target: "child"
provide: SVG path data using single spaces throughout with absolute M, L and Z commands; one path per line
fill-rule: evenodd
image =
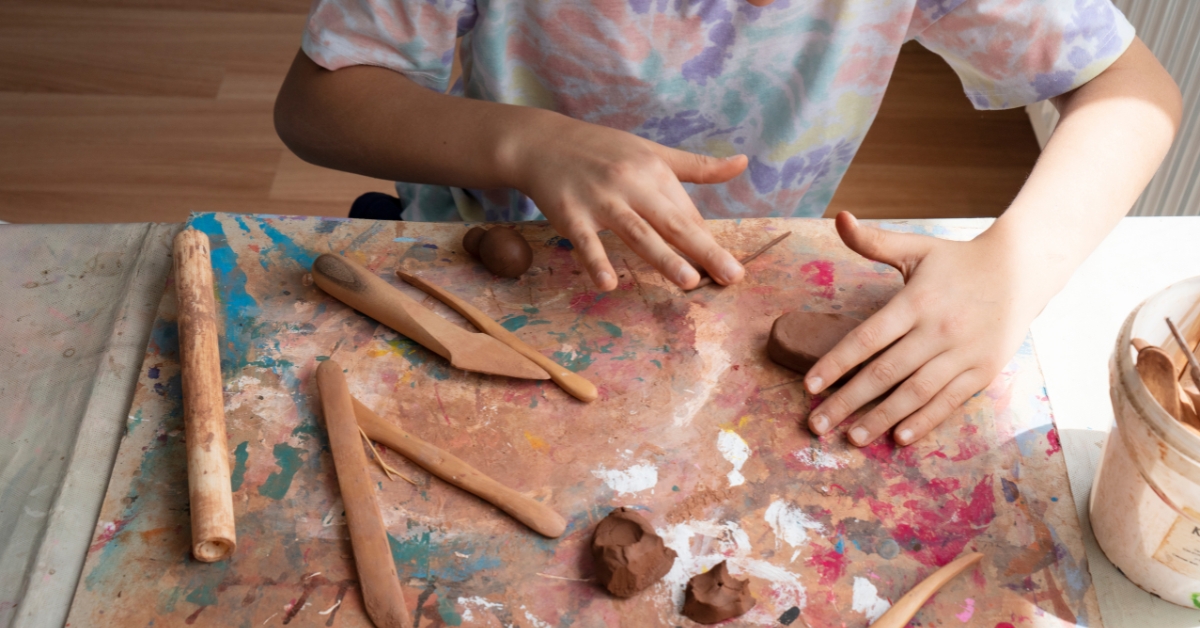
M 1132 205 L 1170 147 L 1182 111 L 1178 88 L 1109 0 L 465 0 L 315 0 L 302 46 L 276 102 L 276 128 L 291 150 L 312 163 L 406 183 L 397 184 L 406 220 L 547 220 L 575 246 L 592 280 L 602 291 L 615 288 L 617 278 L 596 233 L 609 229 L 671 281 L 689 288 L 700 276 L 671 246 L 698 262 L 723 285 L 740 281 L 744 270 L 710 235 L 701 217 L 821 216 L 879 106 L 902 43 L 913 38 L 951 63 L 976 108 L 1008 108 L 1050 98 L 1061 113 L 1060 123 L 1021 192 L 994 225 L 972 242 L 954 242 L 863 227 L 848 213 L 836 217 L 838 232 L 851 250 L 899 269 L 907 286 L 811 369 L 804 384 L 814 394 L 885 347 L 890 347 L 810 415 L 810 429 L 824 435 L 868 402 L 899 384 L 887 399 L 857 419 L 847 435 L 861 447 L 895 426 L 895 441 L 904 446 L 921 438 L 994 378 L 1020 345 L 1031 321 Z M 461 36 L 462 81 L 446 94 L 456 36 Z

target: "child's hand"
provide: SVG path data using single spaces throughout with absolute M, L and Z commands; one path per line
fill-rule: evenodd
M 741 173 L 749 163 L 744 155 L 720 159 L 672 149 L 625 132 L 554 115 L 550 123 L 523 132 L 510 160 L 519 189 L 530 197 L 555 228 L 577 248 L 595 285 L 601 290 L 613 290 L 617 285 L 616 275 L 597 234 L 609 228 L 635 252 L 676 285 L 689 289 L 701 279 L 696 269 L 672 249 L 671 245 L 705 268 L 718 283 L 731 284 L 743 278 L 744 270 L 733 256 L 716 243 L 680 182 L 709 183 L 725 182 Z
M 968 242 L 948 241 L 920 235 L 896 233 L 859 225 L 853 216 L 843 211 L 835 220 L 840 237 L 853 250 L 870 259 L 889 264 L 900 271 L 907 285 L 881 310 L 864 322 L 814 365 L 806 376 L 805 385 L 814 394 L 877 352 L 888 349 L 809 415 L 810 429 L 823 436 L 859 408 L 900 384 L 883 402 L 859 418 L 849 432 L 849 440 L 860 447 L 869 444 L 898 422 L 894 441 L 903 446 L 919 440 L 993 380 L 1022 343 L 1030 323 L 1044 304 L 1028 296 L 1033 290 L 1022 291 L 1009 245 L 988 233 Z

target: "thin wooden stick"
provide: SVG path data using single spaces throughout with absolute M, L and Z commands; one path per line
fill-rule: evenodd
M 1187 360 L 1187 365 L 1191 368 L 1186 370 L 1190 370 L 1192 381 L 1200 390 L 1200 363 L 1184 337 L 1179 331 L 1168 316 L 1166 321 L 1171 331 L 1184 354 Z
M 353 407 L 359 425 L 371 439 L 382 443 L 394 451 L 403 455 L 436 476 L 487 501 L 544 536 L 555 538 L 562 535 L 566 528 L 566 521 L 556 512 L 548 506 L 497 482 L 451 454 L 423 441 L 379 416 L 354 398 Z
M 894 605 L 870 626 L 870 628 L 903 628 L 930 597 L 949 581 L 984 558 L 982 553 L 972 553 L 963 556 L 937 570 L 898 600 Z
M 772 240 L 753 253 L 739 260 L 743 266 L 749 263 L 791 235 L 792 231 L 788 231 Z M 705 274 L 697 285 L 688 291 L 694 290 L 715 283 L 710 275 Z
M 367 461 L 360 440 L 352 399 L 340 366 L 333 360 L 327 360 L 318 365 L 316 377 L 338 483 L 344 504 L 354 558 L 367 615 L 378 628 L 411 628 L 411 623 L 372 482 L 367 472 Z
M 229 557 L 237 547 L 224 410 L 223 385 L 221 371 L 209 239 L 204 233 L 188 227 L 174 238 L 173 255 L 178 313 L 179 343 L 187 458 L 188 483 L 193 555 L 201 562 L 216 562 Z
M 375 445 L 360 426 L 359 431 L 363 439 L 371 451 L 375 461 L 381 468 L 390 480 L 394 481 L 393 475 L 397 476 L 414 485 L 418 485 L 415 481 L 396 470 L 387 463 L 383 458 Z

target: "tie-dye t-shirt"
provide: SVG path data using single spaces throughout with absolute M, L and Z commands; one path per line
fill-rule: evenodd
M 822 215 L 877 112 L 903 43 L 913 39 L 945 58 L 961 78 L 967 96 L 979 110 L 1018 107 L 1067 92 L 1091 80 L 1122 54 L 1134 37 L 1133 28 L 1109 0 L 780 0 L 761 8 L 740 0 L 314 0 L 302 48 L 317 63 L 331 71 L 356 64 L 389 68 L 432 90 L 447 91 L 456 36 L 462 36 L 463 79 L 451 92 L 477 99 L 550 109 L 580 120 L 624 130 L 665 145 L 714 156 L 749 155 L 749 170 L 725 184 L 687 186 L 698 208 L 708 218 Z M 398 183 L 407 220 L 541 220 L 537 206 L 515 190 L 464 190 Z

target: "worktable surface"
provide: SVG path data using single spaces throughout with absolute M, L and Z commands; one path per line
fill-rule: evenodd
M 344 599 L 337 624 L 359 625 L 343 530 L 338 527 L 328 454 L 307 446 L 324 440 L 303 379 L 319 355 L 336 354 L 367 405 L 558 507 L 573 523 L 565 539 L 548 543 L 387 452 L 420 486 L 382 483 L 383 502 L 399 508 L 389 521 L 411 608 L 420 605 L 427 622 L 559 624 L 582 626 L 629 615 L 585 582 L 590 568 L 582 556 L 589 522 L 619 503 L 644 507 L 692 573 L 728 556 L 736 574 L 750 575 L 761 604 L 744 622 L 772 625 L 795 604 L 811 626 L 861 626 L 879 597 L 894 599 L 946 557 L 971 548 L 1015 558 L 1034 556 L 1049 523 L 1051 551 L 1070 560 L 1052 560 L 1029 579 L 1006 583 L 1001 560 L 945 591 L 917 617 L 927 623 L 1032 626 L 1100 625 L 1081 546 L 1092 541 L 1074 518 L 1052 432 L 1036 359 L 1027 345 L 1002 377 L 942 430 L 947 434 L 906 453 L 883 444 L 859 454 L 836 438 L 817 443 L 794 425 L 803 401 L 792 376 L 752 354 L 770 320 L 791 303 L 837 305 L 864 317 L 900 285 L 887 271 L 838 252 L 829 224 L 811 220 L 714 225 L 736 251 L 749 251 L 774 228 L 793 228 L 802 236 L 740 290 L 681 296 L 626 253 L 623 283 L 634 279 L 640 294 L 629 302 L 552 284 L 551 269 L 574 269 L 568 250 L 544 226 L 522 226 L 540 251 L 532 285 L 519 296 L 489 279 L 482 307 L 532 338 L 562 334 L 538 345 L 594 379 L 606 395 L 586 412 L 550 383 L 512 383 L 448 372 L 432 357 L 327 298 L 316 305 L 295 297 L 287 307 L 314 327 L 291 331 L 306 340 L 289 346 L 286 334 L 275 334 L 276 354 L 251 333 L 232 334 L 227 375 L 232 443 L 239 466 L 239 557 L 227 566 L 203 567 L 186 559 L 186 500 L 179 502 L 182 463 L 168 463 L 134 474 L 119 461 L 73 611 L 80 617 L 175 617 L 236 627 L 244 620 L 324 624 L 333 599 Z M 1150 259 L 1123 258 L 1129 247 L 1163 236 L 1193 244 L 1200 232 L 1198 219 L 1128 219 L 1033 326 L 1048 385 L 1071 469 L 1075 503 L 1086 499 L 1094 437 L 1111 422 L 1104 365 L 1118 324 L 1135 303 L 1168 282 Z M 480 279 L 449 254 L 462 227 L 306 221 L 210 216 L 241 255 L 256 245 L 263 251 L 262 274 L 234 261 L 261 310 L 273 312 L 284 292 L 316 291 L 297 282 L 314 234 L 385 273 L 404 258 L 465 298 Z M 143 366 L 122 456 L 139 468 L 182 448 L 171 426 L 169 374 L 173 367 L 167 336 L 174 294 L 167 294 L 148 354 L 167 359 Z M 1195 626 L 1194 612 L 1173 608 L 1127 585 L 1096 552 L 1087 551 L 1107 626 L 1145 626 L 1146 616 L 1159 617 L 1156 626 Z M 685 574 L 679 568 L 636 609 L 670 621 Z M 895 227 L 966 239 L 987 225 L 982 221 L 921 221 Z M 21 286 L 43 268 L 6 259 L 7 281 Z M 1095 269 L 1118 259 L 1129 274 L 1104 277 L 1104 292 L 1091 292 Z M 535 292 L 570 292 L 565 322 Z M 265 363 L 324 344 L 303 366 Z M 7 406 L 6 433 L 22 433 L 23 413 Z M 934 503 L 966 515 L 967 525 L 939 520 Z M 79 575 L 79 556 L 63 550 L 57 569 Z M 43 560 L 28 567 L 34 585 L 56 570 Z M 1098 364 L 1079 365 L 1083 345 L 1100 345 Z M 269 394 L 283 391 L 292 414 L 273 412 Z M 1178 277 L 1200 274 L 1199 262 L 1171 265 Z M 938 544 L 920 543 L 921 526 L 939 530 Z M 267 298 L 262 278 L 288 270 Z M 434 391 L 433 397 L 402 394 L 403 383 Z M 53 500 L 55 513 L 73 510 L 61 494 Z M 982 485 L 989 489 L 993 513 L 982 511 Z M 30 587 L 31 596 L 48 605 L 51 592 Z M 1080 326 L 1078 307 L 1097 313 Z M 896 501 L 897 490 L 927 492 Z M 866 520 L 888 529 L 863 532 Z M 1025 474 L 1000 468 L 1019 461 Z M 6 391 L 19 381 L 6 369 Z M 281 520 L 294 536 L 280 538 Z M 222 292 L 227 306 L 240 296 Z M 1032 454 L 1021 453 L 1022 432 Z M 467 388 L 480 398 L 463 402 Z

